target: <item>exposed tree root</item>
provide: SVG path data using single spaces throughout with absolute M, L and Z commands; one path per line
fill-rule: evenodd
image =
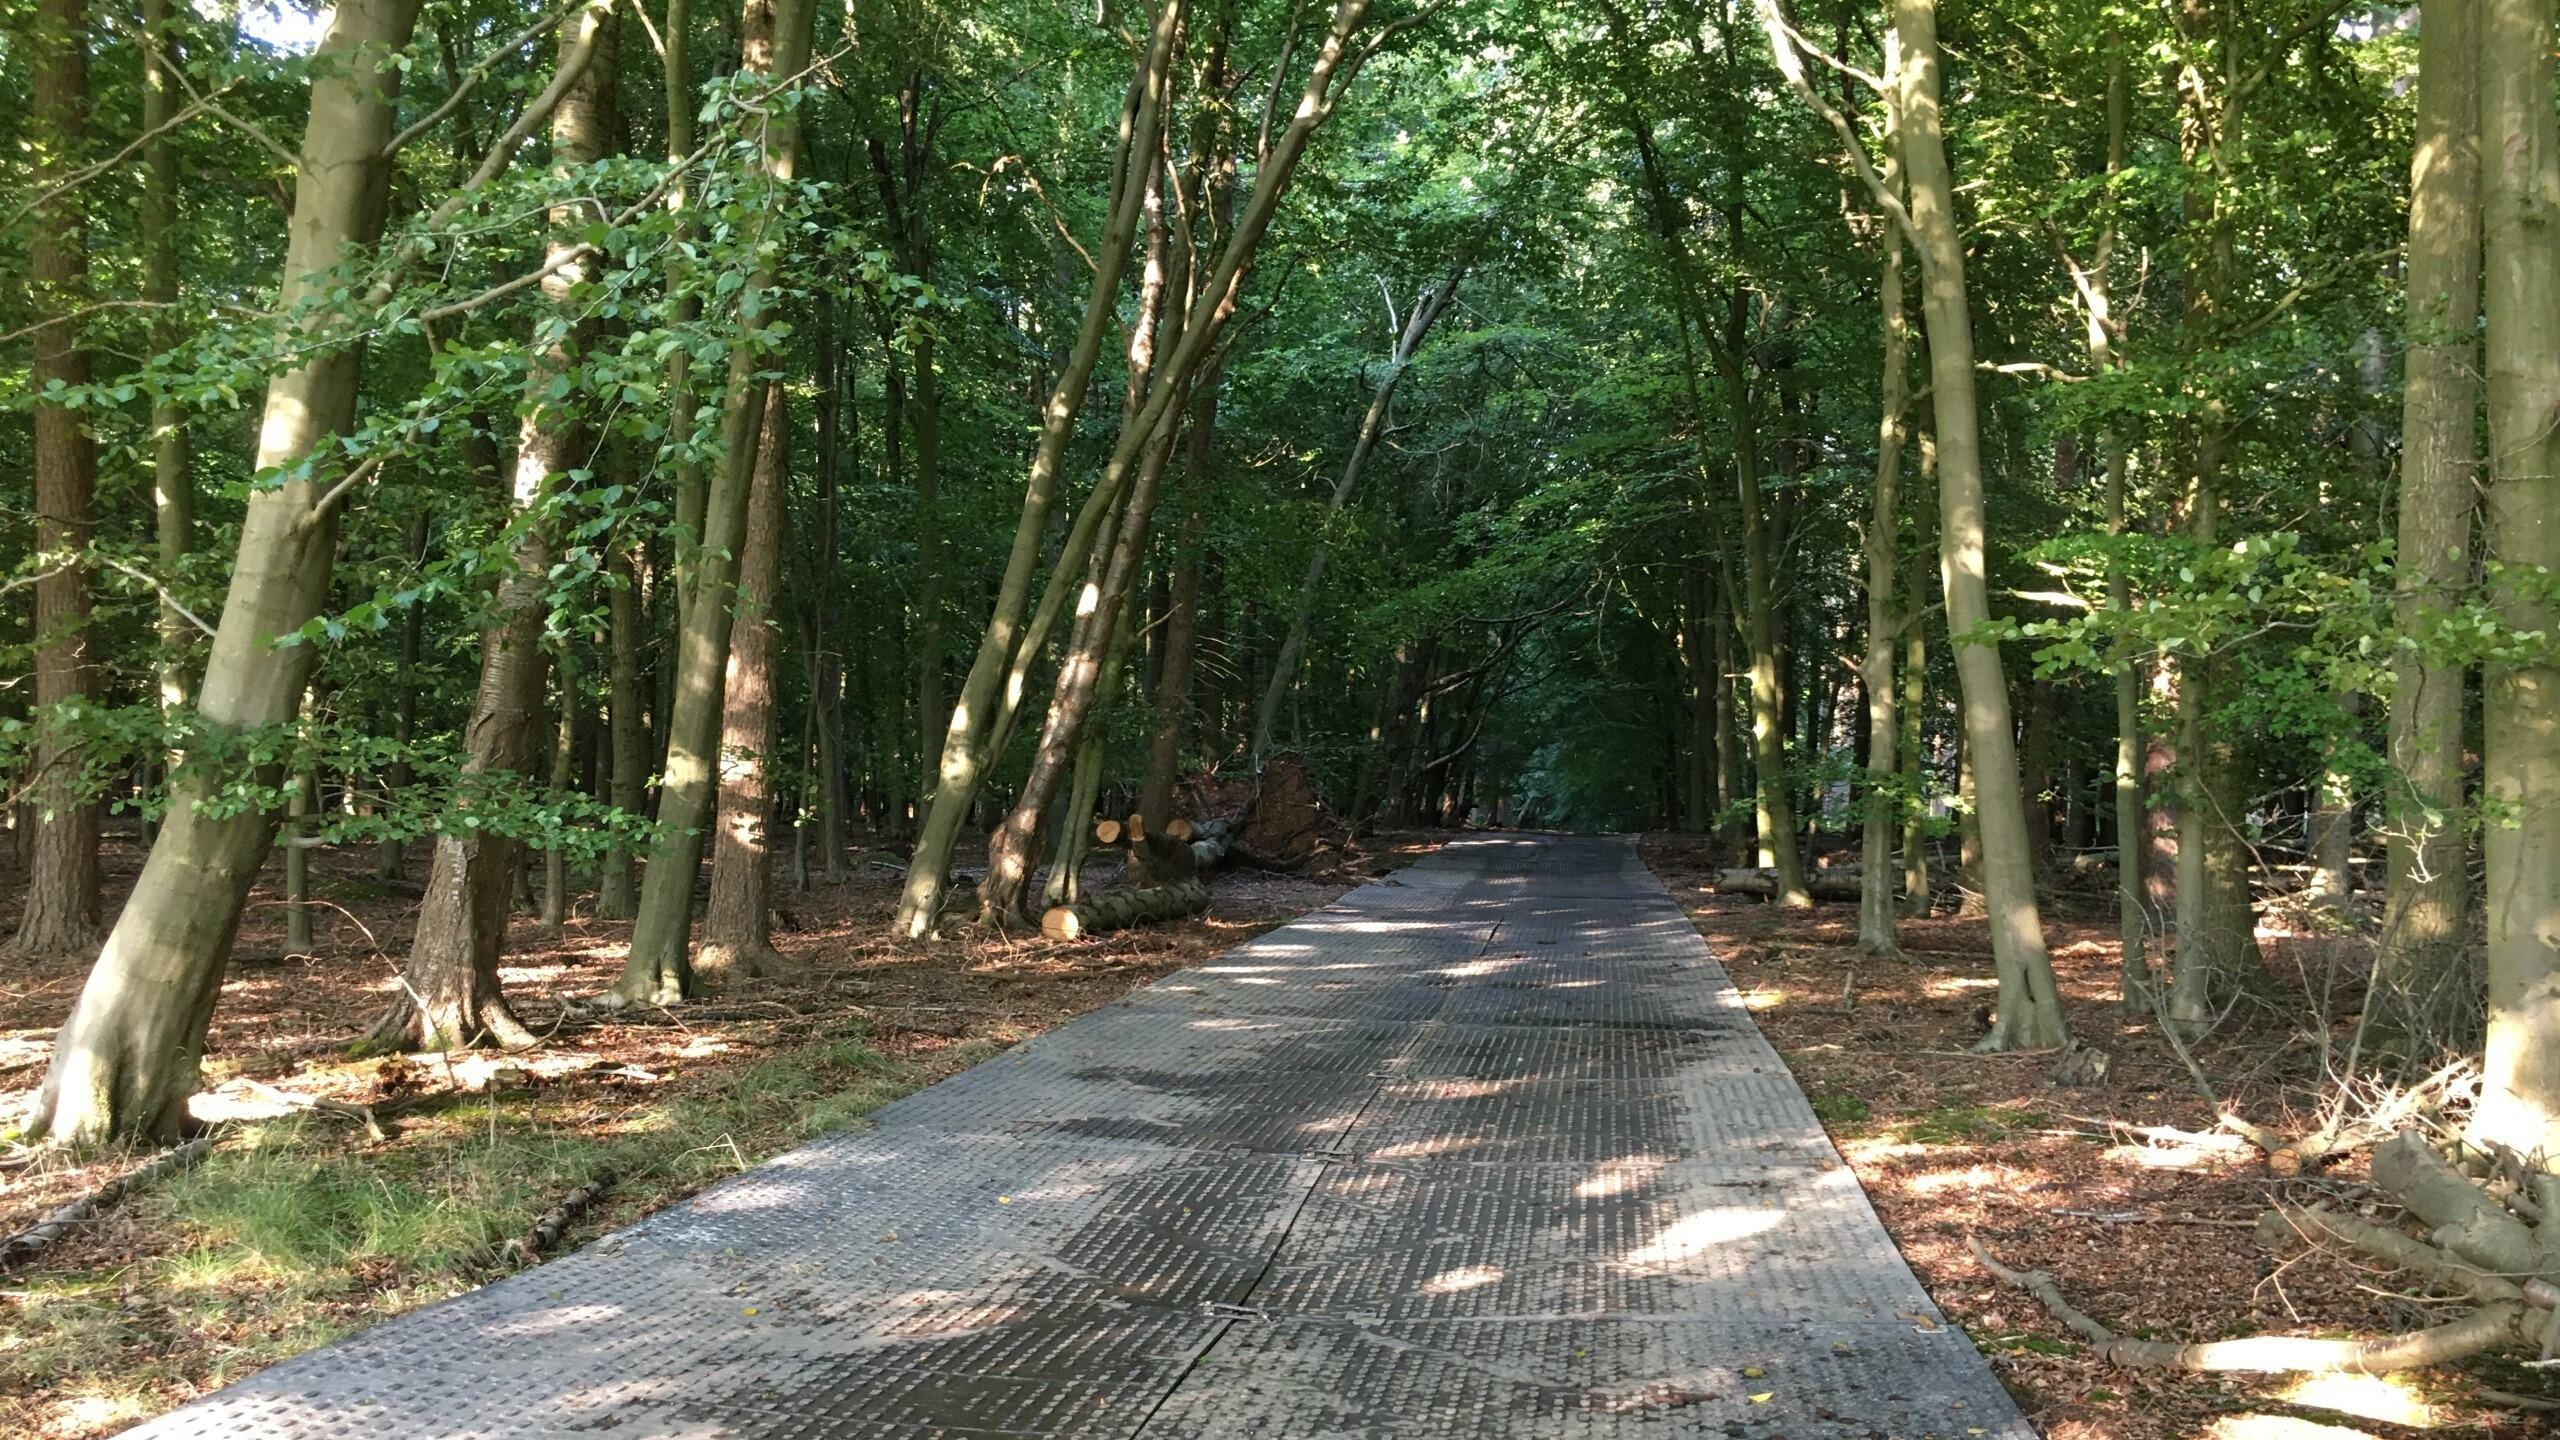
M 1974 1257 L 1993 1275 L 2026 1291 L 2066 1326 L 2089 1342 L 2098 1359 L 2124 1367 L 2227 1373 L 2342 1373 L 2381 1374 L 2451 1362 L 2503 1345 L 2525 1343 L 2529 1325 L 2538 1341 L 2537 1314 L 2519 1300 L 2487 1304 L 2453 1321 L 2424 1330 L 2366 1340 L 2341 1340 L 2268 1335 L 2194 1344 L 2124 1338 L 2070 1304 L 2047 1272 L 2014 1270 L 2000 1263 L 1977 1239 L 1967 1237 Z

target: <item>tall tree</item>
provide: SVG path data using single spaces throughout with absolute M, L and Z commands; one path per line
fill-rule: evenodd
M 464 738 L 466 756 L 455 796 L 435 835 L 431 867 L 398 997 L 373 1029 L 376 1042 L 400 1048 L 453 1049 L 489 1040 L 514 1049 L 535 1043 L 501 995 L 498 965 L 515 888 L 525 873 L 523 840 L 510 826 L 484 818 L 517 791 L 532 787 L 553 750 L 544 702 L 549 656 L 544 639 L 557 547 L 551 510 L 569 471 L 582 463 L 587 447 L 583 397 L 572 382 L 586 328 L 578 323 L 579 292 L 589 278 L 583 231 L 604 218 L 592 201 L 552 206 L 540 285 L 547 305 L 537 318 L 509 492 L 511 561 L 499 578 L 482 638 L 478 686 Z M 608 151 L 616 63 L 612 0 L 590 0 L 559 33 L 555 85 L 565 85 L 551 115 L 551 167 L 563 187 Z M 573 687 L 563 675 L 563 705 L 574 704 Z
M 2421 34 L 2408 230 L 2405 377 L 2395 567 L 2395 624 L 2404 638 L 2393 672 L 2387 748 L 2395 778 L 2387 794 L 2385 912 L 2368 1006 L 2379 1019 L 2422 1043 L 2452 1039 L 2451 1018 L 2468 1009 L 2462 950 L 2469 899 L 2469 851 L 2463 790 L 2467 665 L 2444 659 L 2442 629 L 2472 584 L 2473 515 L 2478 487 L 2481 120 L 2479 7 L 2475 0 L 2446 0 L 2427 10 Z
M 98 697 L 90 582 L 97 451 L 86 418 L 72 403 L 46 397 L 47 387 L 84 387 L 90 379 L 90 360 L 79 343 L 79 315 L 88 295 L 85 202 L 77 180 L 86 141 L 88 105 L 86 0 L 41 0 L 33 28 L 35 181 L 42 195 L 28 249 L 37 306 L 48 322 L 35 334 L 33 470 L 37 569 L 34 589 L 35 691 L 39 727 L 27 808 L 35 824 L 25 899 L 13 948 L 30 953 L 73 953 L 96 943 L 100 921 L 99 870 L 100 814 L 85 769 L 81 709 Z
M 248 891 L 274 837 L 279 808 L 207 805 L 232 778 L 226 737 L 246 738 L 293 722 L 313 655 L 308 645 L 278 645 L 315 615 L 325 599 L 336 532 L 335 477 L 313 462 L 323 441 L 353 421 L 360 352 L 339 343 L 309 351 L 269 382 L 255 458 L 258 472 L 278 481 L 250 493 L 232 580 L 195 708 L 206 739 L 175 771 L 167 820 L 60 1036 L 26 1129 L 30 1135 L 66 1141 L 175 1134 L 196 1084 L 206 1027 Z M 316 55 L 281 289 L 283 313 L 324 294 L 336 265 L 373 242 L 380 232 L 401 63 L 421 0 L 340 0 Z M 258 778 L 271 788 L 277 777 L 272 764 Z
M 2551 577 L 2560 574 L 2560 310 L 2560 120 L 2554 112 L 2554 6 L 2551 0 L 2482 0 L 2480 32 L 2480 134 L 2498 139 L 2484 148 L 2482 190 L 2484 351 L 2488 424 L 2487 540 L 2495 563 L 2489 598 L 2519 640 L 2485 667 L 2484 793 L 2495 817 L 2485 832 L 2488 1019 L 2481 1098 L 2470 1125 L 2474 1137 L 2503 1144 L 2551 1169 L 2560 1169 L 2560 882 L 2560 663 L 2547 638 L 2560 633 L 2560 607 L 2550 596 Z
M 668 744 L 656 820 L 630 951 L 621 977 L 596 1000 L 607 1008 L 682 1000 L 690 993 L 693 899 L 707 829 L 714 817 L 717 765 L 724 709 L 724 680 L 734 628 L 734 603 L 763 422 L 762 352 L 779 322 L 780 267 L 786 246 L 779 234 L 760 250 L 754 271 L 737 290 L 736 325 L 721 421 L 721 451 L 709 477 L 692 573 L 685 583 Z M 813 0 L 745 0 L 743 70 L 779 90 L 800 85 L 811 60 L 814 17 Z M 770 102 L 759 125 L 756 165 L 777 192 L 792 185 L 797 172 L 801 125 L 796 106 Z

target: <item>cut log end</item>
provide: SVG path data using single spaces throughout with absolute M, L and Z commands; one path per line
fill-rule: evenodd
M 1093 834 L 1097 843 L 1104 845 L 1112 845 L 1118 843 L 1124 832 L 1124 827 L 1121 821 L 1113 819 L 1103 819 L 1096 823 Z

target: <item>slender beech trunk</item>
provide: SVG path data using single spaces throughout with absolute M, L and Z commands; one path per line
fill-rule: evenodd
M 668 622 L 681 631 L 695 559 L 703 540 L 707 471 L 693 444 L 701 401 L 694 388 L 694 360 L 689 347 L 672 354 L 667 370 L 668 436 L 674 495 L 673 600 Z M 681 166 L 695 149 L 699 102 L 692 75 L 690 0 L 665 0 L 660 50 L 667 162 Z M 681 178 L 667 191 L 666 207 L 676 218 L 676 243 L 668 248 L 663 280 L 669 293 L 678 295 L 676 327 L 689 327 L 701 317 L 699 297 L 686 293 L 691 283 L 690 249 L 698 228 L 690 182 Z M 662 698 L 673 699 L 662 684 Z
M 767 256 L 740 290 L 736 313 L 740 334 L 732 349 L 722 421 L 722 449 L 707 486 L 700 551 L 686 593 L 656 827 L 624 973 L 596 1002 L 608 1007 L 681 1001 L 692 989 L 690 946 L 693 898 L 707 828 L 713 820 L 725 674 L 734 626 L 733 607 L 762 428 L 764 395 L 753 379 L 762 363 L 763 334 L 780 316 L 776 296 L 778 257 Z M 796 83 L 809 62 L 814 16 L 813 0 L 746 0 L 743 17 L 745 70 L 778 83 Z M 777 185 L 788 185 L 796 172 L 800 133 L 796 112 L 776 108 L 764 122 L 760 148 L 763 171 Z
M 612 806 L 628 818 L 645 814 L 649 762 L 647 737 L 642 722 L 644 688 L 640 661 L 642 614 L 637 574 L 627 547 L 616 545 L 607 559 L 610 567 L 608 714 Z M 597 917 L 620 920 L 633 918 L 637 908 L 636 858 L 628 845 L 617 842 L 608 849 L 600 878 Z
M 423 603 L 413 601 L 402 613 L 399 644 L 393 673 L 395 688 L 392 723 L 395 751 L 384 776 L 388 804 L 395 804 L 415 780 L 409 756 L 416 732 L 419 692 L 416 674 L 422 651 L 425 615 Z M 404 822 L 377 845 L 376 877 L 385 882 L 405 875 L 408 851 Z M 410 519 L 405 547 L 413 574 L 425 564 L 431 532 L 428 514 L 422 506 Z
M 577 748 L 581 735 L 581 698 L 574 650 L 564 643 L 556 663 L 559 703 L 551 750 L 547 792 L 553 805 L 565 805 L 572 793 Z M 571 904 L 571 871 L 567 849 L 554 844 L 542 853 L 543 874 L 538 922 L 544 931 L 557 934 L 565 928 Z
M 1418 294 L 1394 343 L 1355 437 L 1354 444 L 1327 502 L 1292 612 L 1292 618 L 1257 710 L 1250 759 L 1256 772 L 1268 754 L 1280 707 L 1294 682 L 1309 636 L 1309 629 L 1329 556 L 1329 540 L 1352 497 L 1390 417 L 1394 395 L 1432 328 L 1453 302 L 1468 263 L 1462 258 L 1444 281 Z
M 1686 710 L 1673 716 L 1672 731 L 1679 740 L 1673 754 L 1680 766 L 1680 827 L 1688 833 L 1705 834 L 1713 820 L 1713 786 L 1711 776 L 1715 767 L 1712 656 L 1709 627 L 1712 622 L 1708 576 L 1694 562 L 1682 570 L 1677 665 L 1672 676 Z
M 1755 390 L 1744 369 L 1744 294 L 1738 287 L 1732 294 L 1726 346 L 1720 351 L 1735 445 L 1735 469 L 1743 523 L 1746 629 L 1749 669 L 1756 828 L 1761 864 L 1775 870 L 1775 902 L 1789 908 L 1810 908 L 1813 902 L 1805 883 L 1798 844 L 1798 827 L 1785 749 L 1783 678 L 1778 644 L 1773 550 L 1760 473 Z
M 2025 828 L 2011 708 L 1998 645 L 1982 634 L 1991 621 L 1986 571 L 1980 419 L 1962 237 L 1955 212 L 1955 187 L 1945 148 L 1940 109 L 1942 89 L 1935 0 L 1895 0 L 1894 17 L 1902 55 L 1893 86 L 1899 105 L 1908 208 L 1897 203 L 1860 154 L 1859 164 L 1882 206 L 1908 228 L 1923 279 L 1923 314 L 1931 369 L 1939 483 L 1939 533 L 1942 581 L 1960 688 L 1966 758 L 1971 764 L 1998 991 L 1995 1021 L 1977 1048 L 1989 1051 L 2051 1048 L 2067 1043 L 2068 1033 L 2044 940 Z M 1760 0 L 1763 21 L 1782 68 L 1802 98 L 1831 120 L 1854 150 L 1855 131 L 1815 93 L 1772 0 Z
M 2483 148 L 2485 366 L 2488 419 L 2487 537 L 2491 556 L 2503 569 L 2490 590 L 2502 621 L 2513 630 L 2547 637 L 2560 630 L 2560 608 L 2549 599 L 2548 576 L 2560 570 L 2560 311 L 2560 130 L 2554 115 L 2553 0 L 2483 0 L 2480 42 L 2481 133 L 2498 141 Z M 2552 1169 L 2560 1169 L 2560 954 L 2552 940 L 2560 931 L 2560 666 L 2546 645 L 2486 665 L 2484 791 L 2499 817 L 2485 830 L 2488 1014 L 2481 1097 L 2470 1124 L 2473 1138 L 2502 1143 Z
M 476 823 L 470 807 L 499 800 L 503 791 L 531 787 L 551 748 L 545 712 L 547 592 L 557 547 L 542 512 L 547 495 L 586 455 L 579 400 L 549 398 L 552 383 L 573 370 L 584 334 L 574 324 L 560 339 L 536 347 L 529 370 L 510 493 L 515 537 L 511 565 L 500 578 L 482 641 L 478 687 L 465 733 L 461 787 L 436 832 L 430 873 L 399 995 L 373 1028 L 375 1042 L 402 1048 L 453 1049 L 491 1040 L 513 1049 L 534 1041 L 503 999 L 498 971 L 509 911 L 525 875 L 523 842 L 516 835 Z M 562 174 L 593 162 L 607 151 L 615 32 L 609 0 L 594 0 L 559 31 L 559 73 L 574 77 L 552 113 L 552 164 Z M 593 206 L 572 204 L 553 210 L 542 289 L 549 317 L 568 318 L 587 269 L 579 257 L 580 230 L 597 219 Z
M 1116 309 L 1169 99 L 1174 45 L 1181 28 L 1184 0 L 1154 0 L 1149 37 L 1123 106 L 1103 231 L 1082 317 L 1043 409 L 1025 497 L 986 631 L 939 745 L 935 777 L 892 929 L 910 938 L 923 937 L 938 919 L 954 843 L 1000 746 L 988 743 L 1002 727 L 997 715 L 1019 703 L 1019 695 L 999 696 L 999 687 L 1021 648 L 1037 649 L 1046 636 L 1025 634 L 1034 574 L 1045 549 L 1060 471 Z M 1058 574 L 1082 567 L 1082 554 L 1058 557 Z
M 771 945 L 772 842 L 774 795 L 769 763 L 775 740 L 775 608 L 788 475 L 788 414 L 783 386 L 767 385 L 738 590 L 737 607 L 724 683 L 717 823 L 713 843 L 712 877 L 695 968 L 700 979 L 712 986 L 779 973 L 788 967 Z
M 98 698 L 88 553 L 94 522 L 96 449 L 85 415 L 69 406 L 38 401 L 32 405 L 36 572 L 33 607 L 35 739 L 25 810 L 34 827 L 20 922 L 12 948 L 28 955 L 86 951 L 98 941 L 100 808 L 84 779 L 78 711 Z M 86 157 L 88 32 L 85 0 L 41 0 L 33 28 L 35 186 L 55 193 L 36 209 L 28 235 L 29 273 L 38 312 L 53 320 L 33 336 L 32 388 L 86 386 L 91 370 L 73 319 L 89 293 L 83 188 L 64 183 Z
M 178 183 L 176 149 L 164 132 L 177 111 L 175 65 L 169 26 L 170 0 L 143 0 L 143 129 L 153 137 L 144 147 L 145 182 L 139 219 L 144 249 L 144 298 L 167 308 L 153 330 L 152 345 L 166 353 L 184 338 L 174 310 L 179 296 L 176 206 Z M 161 585 L 174 589 L 193 540 L 195 492 L 185 411 L 165 396 L 155 399 L 149 423 L 157 552 Z M 201 636 L 170 594 L 164 594 L 158 616 L 160 651 L 157 667 L 159 702 L 164 718 L 173 717 L 189 703 Z
M 894 928 L 911 939 L 925 934 L 938 914 L 952 847 L 989 764 L 1009 736 L 1032 667 L 1064 611 L 1105 521 L 1119 512 L 1124 494 L 1189 389 L 1189 380 L 1221 336 L 1255 252 L 1314 132 L 1325 123 L 1371 52 L 1351 42 L 1368 16 L 1370 0 L 1338 0 L 1285 128 L 1263 155 L 1239 220 L 1208 266 L 1170 359 L 1159 361 L 1143 412 L 1122 427 L 1114 450 L 1057 552 L 1049 584 L 1026 624 L 1021 620 L 1041 548 L 1063 435 L 1044 430 L 1023 515 L 981 650 L 967 677 L 944 745 L 939 781 L 910 865 Z M 1132 109 L 1143 119 L 1127 131 L 1149 137 L 1148 147 L 1124 156 L 1129 201 L 1139 200 L 1157 129 L 1156 110 L 1171 88 L 1148 77 L 1167 76 L 1173 36 L 1168 28 L 1151 48 Z M 1101 263 L 1091 299 L 1107 316 L 1135 219 L 1124 229 L 1115 215 Z M 1073 353 L 1060 392 L 1080 398 L 1102 335 L 1094 324 Z M 1178 27 L 1179 0 L 1166 0 L 1158 25 Z M 1071 429 L 1074 410 L 1053 398 L 1052 407 Z
M 271 846 L 279 816 L 271 809 L 200 806 L 236 777 L 209 755 L 176 771 L 168 814 L 137 883 L 59 1037 L 25 1133 L 66 1142 L 176 1134 L 197 1081 L 205 1033 L 247 895 Z M 196 704 L 200 724 L 215 736 L 241 736 L 292 722 L 313 654 L 310 646 L 277 646 L 275 638 L 297 631 L 324 603 L 336 537 L 335 508 L 320 503 L 333 479 L 325 466 L 303 475 L 294 469 L 353 420 L 360 355 L 353 346 L 325 346 L 270 381 L 258 434 L 255 467 L 281 482 L 251 490 L 230 587 Z M 393 62 L 408 44 L 421 0 L 340 0 L 317 57 L 277 311 L 293 314 L 340 261 L 380 233 L 399 70 Z
M 841 548 L 839 482 L 844 450 L 845 386 L 834 338 L 832 303 L 822 296 L 824 323 L 821 338 L 818 481 L 819 530 L 815 597 L 805 597 L 803 614 L 811 617 L 807 671 L 816 763 L 811 777 L 826 883 L 840 884 L 848 878 L 844 806 L 846 765 L 843 749 L 843 655 L 840 599 L 844 588 L 837 579 Z
M 1908 399 L 1908 331 L 1904 291 L 1904 250 L 1898 230 L 1882 225 L 1879 295 L 1883 357 L 1877 467 L 1865 537 L 1867 627 L 1861 676 L 1867 703 L 1867 757 L 1858 944 L 1867 955 L 1898 956 L 1893 850 L 1902 811 L 1909 801 L 1899 788 L 1896 646 L 1898 626 L 1920 622 L 1896 616 L 1896 569 L 1902 471 Z M 1897 118 L 1888 87 L 1884 112 L 1881 179 L 1888 192 L 1899 192 L 1901 181 Z M 1888 38 L 1885 61 L 1889 87 L 1898 49 Z
M 312 916 L 312 873 L 313 831 L 317 808 L 317 776 L 307 755 L 299 768 L 290 778 L 287 802 L 284 907 L 286 926 L 283 954 L 286 958 L 309 957 L 315 950 Z
M 2406 339 L 2400 490 L 2396 537 L 2395 625 L 2416 646 L 2401 648 L 2395 663 L 2387 744 L 2394 777 L 2386 796 L 2386 911 L 2367 1008 L 2386 1025 L 2421 1043 L 2452 1043 L 2453 1018 L 2467 1009 L 2464 952 L 2469 860 L 2463 788 L 2466 670 L 2460 661 L 2446 662 L 2431 637 L 2472 584 L 2472 522 L 2478 482 L 2481 130 L 2479 6 L 2464 0 L 2439 6 L 2422 25 L 2406 276 Z
M 2249 883 L 2250 856 L 2242 831 L 2245 815 L 2233 735 L 2215 720 L 2233 686 L 2231 656 L 2207 651 L 2181 664 L 2177 697 L 2180 762 L 2176 942 L 2168 998 L 2168 1021 L 2197 1032 L 2213 1024 L 2236 993 L 2264 979 Z M 2182 160 L 2186 177 L 2184 218 L 2190 237 L 2185 277 L 2185 323 L 2190 345 L 2213 344 L 2237 275 L 2236 234 L 2222 197 L 2241 160 L 2243 116 L 2223 0 L 2180 0 L 2175 19 L 2189 53 L 2180 70 Z M 2224 475 L 2236 427 L 2226 397 L 2209 389 L 2197 399 L 2186 436 L 2188 538 L 2201 550 L 2218 544 Z
M 1714 606 L 1709 626 L 1713 659 L 1715 747 L 1717 755 L 1716 804 L 1719 817 L 1732 817 L 1741 796 L 1750 788 L 1745 751 L 1737 719 L 1735 644 L 1737 638 L 1729 563 L 1720 558 L 1711 602 Z M 1738 822 L 1728 818 L 1719 818 L 1719 836 L 1732 843 L 1738 834 Z
M 1934 899 L 1927 843 L 1926 787 L 1931 764 L 1926 726 L 1928 581 L 1932 566 L 1914 562 L 1902 567 L 1905 590 L 1903 609 L 1902 699 L 1899 711 L 1905 806 L 1901 842 L 1904 916 L 1924 919 L 1931 911 Z M 1927 553 L 1934 530 L 1930 520 L 1936 484 L 1934 436 L 1926 425 L 1919 427 L 1917 492 L 1910 497 L 1915 557 Z
M 1190 491 L 1177 537 L 1175 566 L 1169 592 L 1161 662 L 1154 693 L 1154 718 L 1148 766 L 1139 810 L 1148 833 L 1161 833 L 1172 814 L 1174 788 L 1180 776 L 1183 747 L 1190 730 L 1194 703 L 1194 670 L 1202 587 L 1201 550 L 1205 542 L 1205 500 L 1212 474 L 1217 374 L 1214 370 L 1202 380 L 1204 389 L 1193 407 L 1185 465 Z

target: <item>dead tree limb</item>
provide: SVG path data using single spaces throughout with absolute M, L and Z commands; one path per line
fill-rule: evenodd
M 0 1242 L 0 1272 L 6 1272 L 36 1255 L 71 1230 L 95 1218 L 129 1194 L 138 1191 L 194 1165 L 214 1146 L 220 1132 L 210 1132 L 162 1152 L 145 1164 L 46 1214 L 38 1223 Z

